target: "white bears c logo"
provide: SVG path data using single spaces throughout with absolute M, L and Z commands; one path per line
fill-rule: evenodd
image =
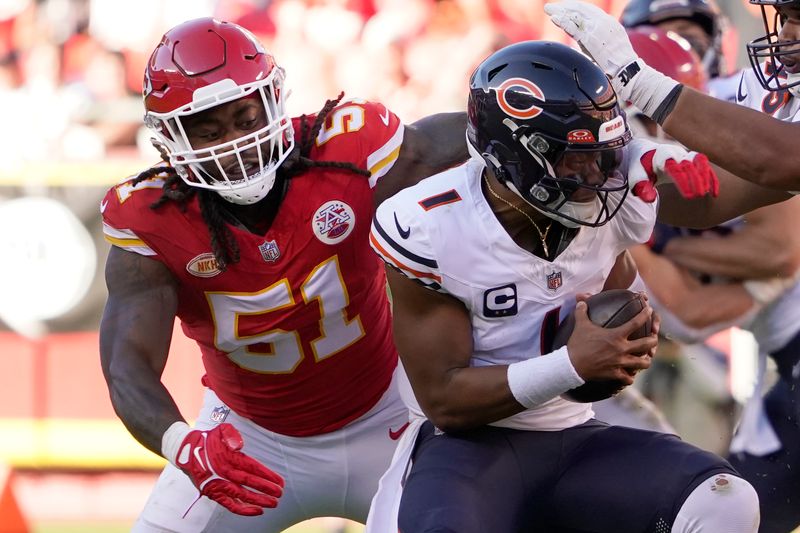
M 545 98 L 544 94 L 538 86 L 529 80 L 522 78 L 510 78 L 495 89 L 497 101 L 500 108 L 509 116 L 520 119 L 531 119 L 537 116 L 543 111 L 542 108 L 532 104 L 525 108 L 518 108 L 511 105 L 508 101 L 506 96 L 506 92 L 513 88 L 513 92 L 520 92 L 527 93 L 539 100 L 544 102 Z

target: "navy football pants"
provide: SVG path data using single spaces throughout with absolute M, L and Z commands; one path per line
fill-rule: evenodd
M 591 421 L 583 425 L 556 432 L 524 431 L 488 426 L 458 435 L 436 434 L 430 421 L 425 423 L 417 440 L 413 465 L 405 484 L 400 509 L 399 525 L 401 533 L 517 533 L 541 532 L 546 533 L 669 533 L 673 520 L 686 498 L 699 483 L 716 473 L 737 474 L 724 459 L 686 443 L 672 435 L 638 430 Z

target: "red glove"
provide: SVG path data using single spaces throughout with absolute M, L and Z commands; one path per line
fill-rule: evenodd
M 163 446 L 166 458 L 185 472 L 203 495 L 213 500 L 234 513 L 246 516 L 254 516 L 263 514 L 263 509 L 276 507 L 284 485 L 283 478 L 254 459 L 241 452 L 243 441 L 239 432 L 230 424 L 224 423 L 210 430 L 205 431 L 189 429 L 184 423 L 179 423 L 183 425 L 174 424 L 165 434 Z M 167 451 L 170 431 L 181 432 L 188 430 L 177 449 L 174 457 Z
M 669 144 L 660 144 L 644 139 L 635 139 L 628 146 L 628 176 L 629 184 L 634 195 L 649 203 L 655 201 L 657 194 L 655 189 L 656 185 L 669 182 L 674 183 L 681 195 L 688 199 L 697 198 L 710 194 L 715 197 L 719 194 L 719 183 L 717 177 L 706 156 L 695 152 L 689 152 L 677 145 Z

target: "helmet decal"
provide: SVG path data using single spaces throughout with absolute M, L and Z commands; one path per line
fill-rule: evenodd
M 153 87 L 151 78 L 148 70 L 145 70 L 143 84 L 143 97 L 146 98 L 153 92 Z
M 622 137 L 626 131 L 626 124 L 623 116 L 621 115 L 610 121 L 603 123 L 599 129 L 599 142 L 607 142 L 614 139 Z
M 572 143 L 598 143 L 591 131 L 584 129 L 574 130 L 569 132 L 567 136 L 567 142 Z
M 534 118 L 542 112 L 542 108 L 532 104 L 524 108 L 520 108 L 516 107 L 509 102 L 507 96 L 507 92 L 519 92 L 526 93 L 543 102 L 546 100 L 543 91 L 536 84 L 529 80 L 522 78 L 511 78 L 504 81 L 500 86 L 495 89 L 497 101 L 500 108 L 509 116 L 520 119 L 529 119 Z

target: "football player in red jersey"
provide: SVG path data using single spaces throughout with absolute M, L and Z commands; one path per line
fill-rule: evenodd
M 439 114 L 406 126 L 383 105 L 359 100 L 331 100 L 315 115 L 290 118 L 285 110 L 284 72 L 254 37 L 240 26 L 207 18 L 182 23 L 166 33 L 147 63 L 144 81 L 145 120 L 165 161 L 111 188 L 101 204 L 105 236 L 112 245 L 105 270 L 109 296 L 101 324 L 100 343 L 102 365 L 115 411 L 137 441 L 169 460 L 133 531 L 228 531 L 277 532 L 314 516 L 339 516 L 364 522 L 370 501 L 408 417 L 394 384 L 397 355 L 392 339 L 383 265 L 367 243 L 375 205 L 403 187 L 466 159 L 464 113 Z M 176 315 L 185 334 L 198 343 L 205 368 L 205 399 L 194 428 L 189 427 L 162 381 Z

